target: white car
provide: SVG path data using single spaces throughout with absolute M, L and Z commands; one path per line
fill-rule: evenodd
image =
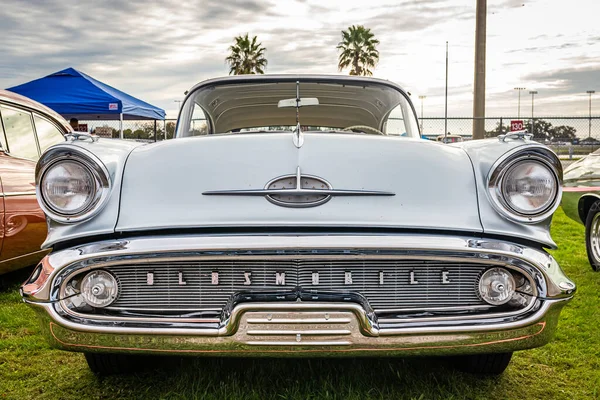
M 236 76 L 202 82 L 189 91 L 181 109 L 176 139 L 152 144 L 132 143 L 81 135 L 46 151 L 37 165 L 38 196 L 51 228 L 44 246 L 53 249 L 22 288 L 25 301 L 38 310 L 49 341 L 61 349 L 84 352 L 92 370 L 99 373 L 122 372 L 136 367 L 136 354 L 323 356 L 359 356 L 455 355 L 460 368 L 479 373 L 502 373 L 514 352 L 543 345 L 551 339 L 561 309 L 576 289 L 545 248 L 555 248 L 548 229 L 551 218 L 560 201 L 562 171 L 556 154 L 522 134 L 446 145 L 421 139 L 414 108 L 406 92 L 389 81 L 359 77 L 327 76 Z

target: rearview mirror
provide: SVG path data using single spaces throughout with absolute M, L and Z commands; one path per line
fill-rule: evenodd
M 278 108 L 295 108 L 296 106 L 297 99 L 295 98 L 290 98 L 292 99 L 288 99 L 280 100 L 278 103 Z M 319 105 L 319 101 L 318 98 L 301 98 L 298 105 L 300 107 L 310 106 L 314 106 Z

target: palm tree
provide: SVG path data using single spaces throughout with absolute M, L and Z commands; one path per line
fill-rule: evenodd
M 247 34 L 244 36 L 238 36 L 234 38 L 234 44 L 229 47 L 230 55 L 226 58 L 226 62 L 229 64 L 230 68 L 229 74 L 239 75 L 246 74 L 264 74 L 264 71 L 267 65 L 267 60 L 265 56 L 266 47 L 261 47 L 263 43 L 257 43 L 257 38 L 255 35 L 251 40 Z
M 353 25 L 346 30 L 342 30 L 342 41 L 338 44 L 337 49 L 341 51 L 338 65 L 339 71 L 351 66 L 350 75 L 355 75 L 372 76 L 372 72 L 369 68 L 374 68 L 379 60 L 379 53 L 376 47 L 379 43 L 370 29 L 366 28 L 361 25 L 357 26 Z

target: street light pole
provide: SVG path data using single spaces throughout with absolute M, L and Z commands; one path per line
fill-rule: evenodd
M 518 91 L 518 119 L 520 119 L 520 107 L 521 91 L 527 89 L 523 87 L 516 87 L 513 89 Z
M 426 97 L 425 95 L 420 95 L 419 98 L 421 101 L 421 132 L 422 136 L 424 132 L 423 119 L 423 102 Z
M 445 119 L 444 130 L 444 143 L 446 143 L 447 134 L 448 134 L 447 130 L 448 130 L 447 126 L 448 120 L 448 41 L 446 41 L 446 74 L 445 95 L 445 116 L 444 121 Z
M 585 92 L 589 95 L 589 121 L 588 134 L 588 138 L 591 138 L 591 107 L 592 95 L 596 92 L 593 90 L 589 90 Z
M 531 94 L 531 99 L 532 97 L 531 104 L 531 128 L 532 132 L 531 132 L 535 137 L 534 122 L 534 96 L 539 93 L 536 91 L 530 91 L 529 94 Z

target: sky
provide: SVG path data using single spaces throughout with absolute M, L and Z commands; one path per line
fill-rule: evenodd
M 217 1 L 123 0 L 3 0 L 0 9 L 0 87 L 7 88 L 71 67 L 166 110 L 168 118 L 176 118 L 178 104 L 187 89 L 202 80 L 227 75 L 226 55 L 235 35 L 254 34 L 266 49 L 267 73 L 302 73 L 347 74 L 338 71 L 336 46 L 341 39 L 341 31 L 351 25 L 361 24 L 371 29 L 379 41 L 380 62 L 374 70 L 374 76 L 399 83 L 410 92 L 420 115 L 420 95 L 426 96 L 423 105 L 425 116 L 444 116 L 445 42 L 449 42 L 449 116 L 472 117 L 476 0 L 288 0 L 221 0 Z M 600 4 L 599 0 L 488 0 L 487 31 L 486 116 L 515 116 L 518 111 L 518 87 L 526 88 L 521 94 L 521 115 L 531 115 L 531 90 L 535 90 L 535 116 L 588 116 L 588 90 L 598 91 L 592 98 L 593 115 L 600 115 Z

